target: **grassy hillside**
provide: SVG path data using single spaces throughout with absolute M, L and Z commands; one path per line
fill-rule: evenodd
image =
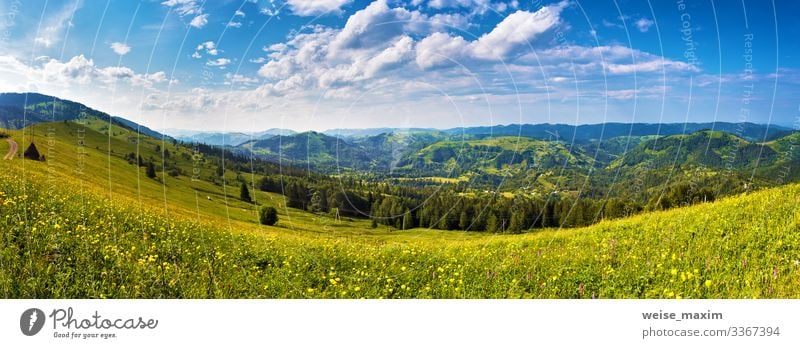
M 747 298 L 800 297 L 800 185 L 791 185 L 690 207 L 600 223 L 588 228 L 544 231 L 515 236 L 433 231 L 420 228 L 403 232 L 369 228 L 366 223 L 322 221 L 312 214 L 283 208 L 279 227 L 263 227 L 252 223 L 252 208 L 229 199 L 227 204 L 194 197 L 202 189 L 219 196 L 221 190 L 214 185 L 194 186 L 180 178 L 166 178 L 166 186 L 145 181 L 135 185 L 136 172 L 124 160 L 111 156 L 111 185 L 105 179 L 107 159 L 90 152 L 85 175 L 75 175 L 69 144 L 57 143 L 59 151 L 48 156 L 50 162 L 14 160 L 0 162 L 0 296 L 14 298 L 104 298 L 286 298 L 416 297 L 457 298 L 614 298 L 635 297 L 658 298 Z M 260 196 L 261 202 L 280 202 L 280 196 Z M 218 211 L 227 209 L 231 218 Z
M 424 148 L 400 163 L 413 169 L 449 172 L 453 171 L 458 173 L 479 171 L 489 173 L 497 173 L 503 169 L 515 169 L 519 170 L 538 169 L 557 169 L 561 167 L 577 167 L 591 162 L 590 158 L 582 154 L 570 151 L 568 147 L 560 142 L 537 140 L 529 138 L 511 137 L 499 137 L 478 140 L 450 141 L 440 141 Z

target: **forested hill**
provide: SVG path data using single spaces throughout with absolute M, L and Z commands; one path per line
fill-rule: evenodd
M 548 140 L 558 140 L 570 142 L 582 143 L 624 136 L 648 136 L 653 135 L 666 136 L 693 133 L 702 130 L 713 130 L 729 133 L 751 141 L 770 141 L 791 134 L 792 130 L 783 126 L 746 123 L 715 122 L 717 123 L 671 123 L 663 124 L 641 123 L 610 123 L 581 125 L 547 124 L 521 124 L 501 125 L 486 127 L 474 127 L 449 129 L 446 133 L 455 134 L 507 136 L 517 136 Z
M 155 138 L 171 140 L 172 138 L 121 117 L 111 116 L 106 113 L 76 102 L 55 97 L 36 93 L 0 93 L 0 127 L 8 129 L 20 129 L 27 126 L 45 122 L 62 121 L 73 121 L 82 118 L 94 118 L 107 121 Z

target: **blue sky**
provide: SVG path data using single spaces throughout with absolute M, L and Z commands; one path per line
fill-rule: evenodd
M 113 1 L 102 0 L 34 1 L 1 0 L 0 11 L 0 91 L 36 91 L 70 99 L 157 128 L 255 131 L 268 128 L 315 129 L 381 127 L 449 127 L 518 123 L 554 123 L 743 121 L 792 125 L 800 116 L 800 29 L 795 25 L 800 8 L 796 1 L 605 1 L 383 0 L 254 0 L 198 1 L 193 0 Z

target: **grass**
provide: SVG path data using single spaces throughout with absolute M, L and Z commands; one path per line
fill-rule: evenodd
M 800 185 L 789 185 L 701 205 L 599 223 L 587 228 L 539 231 L 522 235 L 497 235 L 421 229 L 402 231 L 370 227 L 367 220 L 340 221 L 284 207 L 282 195 L 252 192 L 260 203 L 279 207 L 281 221 L 276 228 L 256 225 L 255 206 L 236 200 L 237 186 L 225 188 L 208 182 L 193 182 L 186 177 L 162 178 L 163 182 L 145 178 L 143 169 L 129 164 L 120 156 L 136 146 L 111 129 L 113 153 L 109 162 L 107 151 L 107 135 L 87 131 L 83 173 L 74 171 L 80 158 L 71 139 L 78 132 L 75 124 L 57 123 L 49 146 L 41 146 L 49 162 L 14 160 L 0 162 L 0 296 L 7 298 L 795 298 L 800 297 Z M 12 137 L 25 148 L 21 132 L 11 132 Z M 147 138 L 138 144 L 149 149 L 157 143 Z

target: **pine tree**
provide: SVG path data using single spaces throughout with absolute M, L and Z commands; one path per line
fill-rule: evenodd
M 509 232 L 514 233 L 519 233 L 525 228 L 524 224 L 525 224 L 524 212 L 518 210 L 512 212 L 508 229 Z
M 469 227 L 470 229 L 470 221 L 469 216 L 466 210 L 463 210 L 460 215 L 459 220 L 459 229 L 466 231 Z
M 405 230 L 412 229 L 415 227 L 413 217 L 411 211 L 406 211 L 405 215 L 404 213 L 402 228 Z
M 487 224 L 486 229 L 486 231 L 491 232 L 497 232 L 499 228 L 499 221 L 497 217 L 494 213 L 489 213 L 486 224 Z
M 240 193 L 240 198 L 242 201 L 250 203 L 252 200 L 249 190 L 246 184 L 244 182 L 241 184 Z
M 155 168 L 152 161 L 147 163 L 147 167 L 146 172 L 147 177 L 152 179 L 156 178 L 156 173 Z

